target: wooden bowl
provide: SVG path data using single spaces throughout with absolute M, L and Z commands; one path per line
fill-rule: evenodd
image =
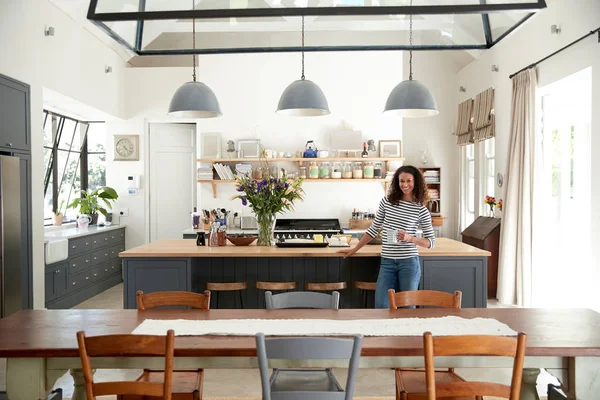
M 247 246 L 254 242 L 257 238 L 257 236 L 227 236 L 227 239 L 233 244 L 237 246 Z

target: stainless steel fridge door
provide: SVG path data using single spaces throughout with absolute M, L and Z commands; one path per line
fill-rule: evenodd
M 21 258 L 22 245 L 21 228 L 21 214 L 20 161 L 18 157 L 0 156 L 0 317 L 5 317 L 17 311 L 22 309 Z

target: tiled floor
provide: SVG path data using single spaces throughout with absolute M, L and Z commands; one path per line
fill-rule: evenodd
M 258 370 L 205 370 L 204 397 L 236 397 L 261 396 L 261 390 Z M 355 396 L 394 396 L 395 387 L 393 370 L 385 369 L 361 369 L 357 377 Z M 123 304 L 122 295 L 123 286 L 120 284 L 74 307 L 78 309 L 121 309 Z M 468 380 L 482 380 L 510 384 L 510 369 L 487 369 L 481 368 L 479 369 L 457 369 L 458 373 Z M 94 376 L 98 381 L 121 380 L 127 380 L 134 379 L 141 372 L 136 370 L 98 370 Z M 72 395 L 73 381 L 68 373 L 57 381 L 56 387 L 62 387 L 64 396 L 68 398 Z M 5 390 L 5 360 L 0 359 L 0 390 Z M 342 383 L 345 379 L 346 371 L 342 369 L 334 371 Z M 504 307 L 495 301 L 488 301 L 488 307 Z M 546 385 L 538 381 L 540 389 Z

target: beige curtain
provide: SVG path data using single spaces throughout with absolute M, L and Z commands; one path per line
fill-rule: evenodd
M 471 120 L 472 115 L 473 111 L 473 99 L 468 99 L 468 100 L 458 105 L 458 110 L 457 121 L 455 130 L 457 138 L 457 144 L 460 146 L 469 145 L 467 144 L 473 143 L 473 126 Z
M 473 112 L 474 120 L 474 133 L 473 138 L 475 142 L 481 141 L 495 137 L 495 116 L 492 112 L 494 105 L 494 88 L 490 88 L 478 94 L 475 99 Z
M 511 119 L 507 169 L 505 180 L 506 185 L 504 203 L 500 243 L 497 298 L 501 304 L 516 304 L 520 306 L 530 306 L 532 293 L 532 223 L 534 172 L 535 124 L 535 96 L 537 83 L 535 69 L 531 68 L 513 77 L 512 82 L 513 87 L 512 94 Z

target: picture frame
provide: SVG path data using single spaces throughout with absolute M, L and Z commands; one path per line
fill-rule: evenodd
M 379 152 L 379 157 L 386 158 L 398 158 L 402 157 L 403 152 L 402 151 L 402 140 L 381 140 L 378 142 Z
M 126 135 L 113 135 L 114 142 L 113 149 L 113 161 L 139 161 L 139 135 L 134 135 L 128 134 Z
M 260 140 L 256 139 L 248 139 L 244 140 L 237 140 L 237 147 L 239 158 L 260 158 L 261 154 Z
M 200 132 L 200 157 L 204 159 L 205 158 L 221 158 L 221 132 Z

